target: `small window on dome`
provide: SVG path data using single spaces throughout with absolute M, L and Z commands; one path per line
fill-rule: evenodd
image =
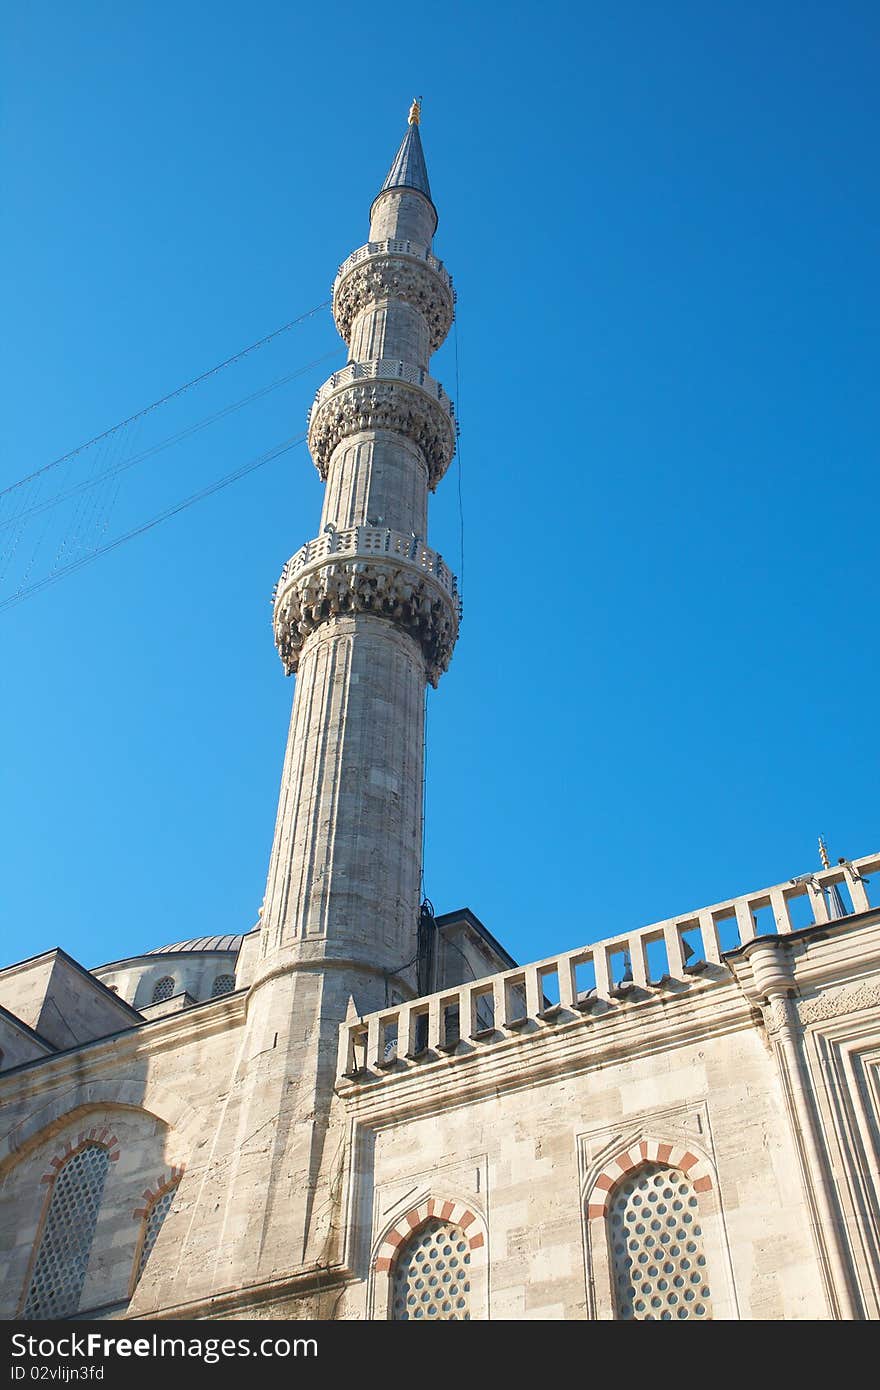
M 175 983 L 173 977 L 165 976 L 160 979 L 154 987 L 151 1002 L 154 1003 L 162 1002 L 170 998 L 174 994 L 175 988 Z
M 211 999 L 234 991 L 235 987 L 235 976 L 230 974 L 221 974 L 214 981 L 211 992 Z

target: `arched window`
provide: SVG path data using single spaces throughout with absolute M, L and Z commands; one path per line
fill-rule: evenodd
M 658 1163 L 645 1163 L 628 1173 L 614 1192 L 608 1209 L 616 1314 L 622 1320 L 704 1320 L 712 1318 L 712 1304 L 704 1251 L 698 1199 L 684 1172 Z
M 109 1163 L 109 1150 L 102 1145 L 88 1142 L 69 1157 L 59 1170 L 52 1187 L 51 1197 L 22 1315 L 26 1319 L 51 1319 L 68 1317 L 77 1311 L 88 1264 Z
M 415 1231 L 400 1249 L 393 1266 L 390 1311 L 391 1320 L 470 1320 L 470 1246 L 465 1232 L 458 1226 L 432 1217 Z
M 132 1284 L 132 1291 L 139 1280 L 147 1263 L 165 1218 L 171 1206 L 179 1184 L 179 1177 L 154 1198 L 147 1210 L 144 1220 L 136 1268 Z
M 175 982 L 172 977 L 166 976 L 160 979 L 154 987 L 151 1002 L 154 1003 L 162 1002 L 170 998 L 174 994 L 175 988 Z
M 233 991 L 235 988 L 235 976 L 230 974 L 220 974 L 214 981 L 211 991 L 211 999 Z

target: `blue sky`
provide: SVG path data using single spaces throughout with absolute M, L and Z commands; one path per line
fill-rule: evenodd
M 465 530 L 464 625 L 451 670 L 430 698 L 426 884 L 438 912 L 468 904 L 519 959 L 535 958 L 792 876 L 816 865 L 815 835 L 825 832 L 833 857 L 877 850 L 877 279 L 878 9 L 869 3 L 447 5 L 365 13 L 362 5 L 62 3 L 11 3 L 4 20 L 3 487 L 325 299 L 338 262 L 366 239 L 368 210 L 402 134 L 412 93 L 425 95 L 422 132 L 440 223 L 435 245 L 457 282 L 459 383 L 453 337 L 434 360 L 434 373 L 458 399 Z M 284 559 L 316 532 L 322 486 L 303 446 L 27 601 L 1 612 L 4 747 L 1 864 L 4 963 L 59 944 L 90 965 L 193 935 L 250 929 L 262 898 L 292 691 L 272 646 L 269 598 Z M 288 376 L 270 392 L 124 471 L 118 491 L 89 489 L 92 509 L 57 508 L 22 529 L 11 575 L 47 573 L 301 432 L 311 394 L 345 354 L 327 311 L 45 480 L 45 501 Z M 431 542 L 460 570 L 457 463 L 432 501 Z

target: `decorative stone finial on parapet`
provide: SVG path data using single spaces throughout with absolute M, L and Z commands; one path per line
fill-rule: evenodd
M 419 126 L 420 122 L 421 105 L 422 97 L 415 97 L 412 102 L 409 113 L 408 120 L 409 125 Z

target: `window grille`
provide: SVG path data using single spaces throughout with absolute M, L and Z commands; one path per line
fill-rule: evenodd
M 170 998 L 174 994 L 175 988 L 174 978 L 166 976 L 161 978 L 156 984 L 153 991 L 151 1003 L 155 1003 L 162 1002 Z
M 235 988 L 235 976 L 231 974 L 220 974 L 214 981 L 211 991 L 211 999 L 232 992 Z
M 145 1218 L 143 1234 L 134 1284 L 139 1281 L 176 1193 L 178 1184 L 176 1183 L 159 1195 L 152 1203 Z
M 60 1169 L 53 1185 L 50 1203 L 22 1315 L 26 1319 L 66 1318 L 77 1311 L 88 1264 L 109 1163 L 108 1149 L 96 1144 L 88 1144 L 73 1154 Z
M 468 1238 L 460 1227 L 432 1218 L 419 1228 L 404 1245 L 394 1263 L 392 1275 L 391 1320 L 470 1320 L 470 1254 Z
M 632 1171 L 616 1189 L 609 1208 L 610 1233 L 617 1317 L 622 1320 L 706 1320 L 712 1318 L 712 1305 L 700 1224 L 698 1200 L 686 1176 L 679 1170 L 651 1162 Z

